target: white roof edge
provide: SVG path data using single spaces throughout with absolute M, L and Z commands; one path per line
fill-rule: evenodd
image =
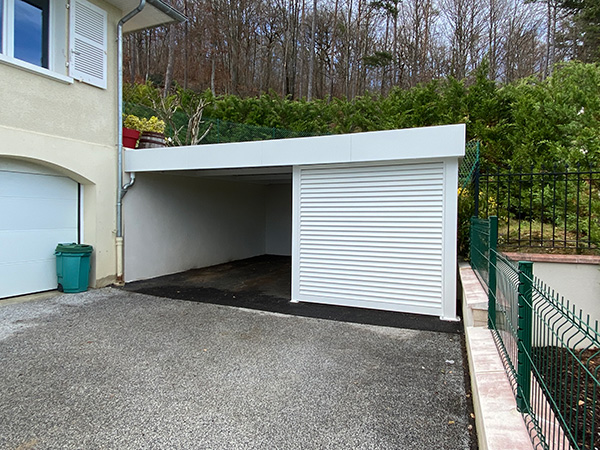
M 180 23 L 188 20 L 182 13 L 168 4 L 161 0 L 146 0 L 146 4 L 142 10 L 123 25 L 123 33 L 129 33 L 158 26 L 167 25 L 173 23 Z M 139 0 L 104 0 L 108 3 L 120 9 L 124 15 L 135 9 L 140 4 Z
M 187 17 L 170 5 L 160 0 L 147 0 L 147 3 L 155 7 L 167 15 L 174 22 L 181 23 L 187 21 Z
M 324 136 L 260 141 L 146 149 L 129 149 L 125 151 L 124 165 L 127 172 L 142 172 L 252 167 L 285 166 L 339 163 L 455 158 L 464 156 L 466 135 L 466 128 L 464 124 L 439 126 Z

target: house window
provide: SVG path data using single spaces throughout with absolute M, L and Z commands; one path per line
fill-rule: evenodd
M 68 15 L 67 0 L 0 0 L 0 63 L 5 64 L 71 84 L 72 80 L 67 76 L 68 40 Z
M 66 0 L 0 0 L 0 62 L 67 83 L 71 83 L 75 80 L 105 89 L 107 85 L 108 23 L 108 13 L 87 0 L 71 0 L 68 6 Z
M 49 0 L 14 0 L 14 57 L 20 60 L 45 68 L 49 68 L 49 44 L 48 40 L 49 30 Z

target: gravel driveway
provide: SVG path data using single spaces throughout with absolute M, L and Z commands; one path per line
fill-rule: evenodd
M 61 295 L 45 300 L 0 306 L 0 449 L 178 448 L 187 449 L 465 449 L 474 448 L 467 405 L 460 335 L 348 323 L 161 298 L 107 288 L 79 294 Z

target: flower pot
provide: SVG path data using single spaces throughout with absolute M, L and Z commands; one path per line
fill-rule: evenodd
M 139 140 L 138 144 L 138 148 L 149 148 L 166 147 L 165 135 L 163 133 L 151 132 L 143 132 Z
M 123 136 L 122 141 L 123 146 L 129 148 L 135 148 L 137 142 L 140 135 L 139 131 L 132 129 L 123 127 L 122 132 Z

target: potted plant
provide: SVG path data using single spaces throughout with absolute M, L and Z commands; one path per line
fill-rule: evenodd
M 152 115 L 149 119 L 140 117 L 133 115 L 129 115 L 124 118 L 123 125 L 123 146 L 130 148 L 136 148 L 136 143 L 138 148 L 145 148 L 162 147 L 166 145 L 164 132 L 165 128 L 165 122 Z
M 123 122 L 122 135 L 122 143 L 124 147 L 135 148 L 140 135 L 140 120 L 138 116 L 133 115 L 129 115 L 124 118 Z
M 159 119 L 155 116 L 153 116 L 148 119 L 144 118 L 140 119 L 140 126 L 141 136 L 138 143 L 138 148 L 145 148 L 164 147 L 166 143 L 164 132 L 165 130 L 165 122 Z

